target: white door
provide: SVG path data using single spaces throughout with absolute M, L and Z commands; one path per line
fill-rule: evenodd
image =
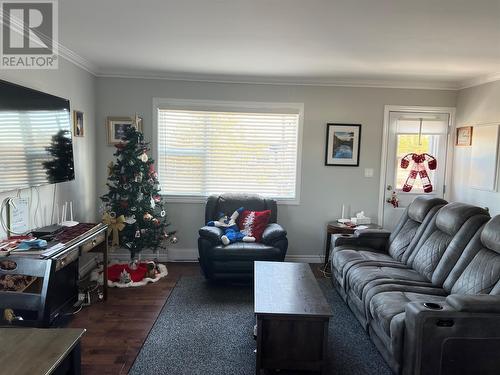
M 416 196 L 424 194 L 444 198 L 448 142 L 448 132 L 450 124 L 450 113 L 389 111 L 388 122 L 386 161 L 386 165 L 382 166 L 385 177 L 383 187 L 382 220 L 383 227 L 390 230 L 394 228 L 406 207 L 411 203 Z M 389 201 L 395 196 L 399 202 L 399 206 L 395 207 Z

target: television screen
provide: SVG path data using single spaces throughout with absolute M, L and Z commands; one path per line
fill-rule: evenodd
M 68 100 L 0 80 L 0 192 L 67 181 L 74 179 L 74 170 L 72 140 L 70 122 L 70 109 Z

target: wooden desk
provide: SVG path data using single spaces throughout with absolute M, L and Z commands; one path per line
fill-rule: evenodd
M 86 329 L 46 329 L 24 328 L 0 328 L 0 373 L 5 374 L 27 375 L 70 374 L 80 374 L 81 370 L 80 341 Z
M 83 253 L 94 251 L 102 253 L 104 265 L 107 265 L 108 256 L 107 237 L 107 224 L 81 224 L 86 226 L 82 234 L 67 237 L 61 231 L 61 237 L 57 241 L 65 244 L 59 250 L 47 257 L 42 256 L 38 251 L 27 254 L 20 254 L 12 253 L 7 257 L 0 258 L 0 262 L 7 261 L 13 262 L 16 266 L 11 269 L 0 269 L 0 278 L 4 275 L 23 275 L 32 276 L 37 279 L 27 288 L 21 291 L 8 291 L 0 290 L 0 312 L 4 309 L 12 309 L 16 315 L 24 319 L 12 321 L 12 324 L 23 326 L 38 327 L 49 327 L 59 315 L 74 304 L 78 297 L 78 258 Z M 107 300 L 107 267 L 104 266 L 103 298 Z M 0 315 L 0 324 L 5 324 Z
M 331 238 L 332 234 L 353 234 L 356 228 L 349 227 L 343 224 L 336 221 L 332 221 L 327 224 L 327 236 L 325 252 L 324 264 L 325 270 L 328 265 L 329 258 L 331 249 Z M 381 227 L 375 224 L 365 224 L 370 229 L 381 229 Z
M 257 341 L 256 374 L 260 375 L 261 370 L 270 369 L 324 371 L 327 357 L 328 325 L 332 310 L 321 291 L 309 265 L 304 263 L 271 262 L 255 261 L 254 266 L 254 283 L 255 304 L 254 309 L 257 321 Z

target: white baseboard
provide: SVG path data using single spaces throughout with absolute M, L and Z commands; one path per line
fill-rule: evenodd
M 157 253 L 150 250 L 144 250 L 138 255 L 139 259 L 149 260 L 150 259 L 157 259 L 161 262 L 198 262 L 198 249 L 184 249 L 172 248 L 167 251 L 162 250 Z M 310 263 L 323 263 L 323 255 L 311 255 L 289 254 L 285 257 L 285 261 L 291 262 Z M 110 261 L 126 262 L 130 260 L 130 253 L 127 249 L 119 248 L 109 252 L 108 257 Z M 96 265 L 95 257 L 86 260 L 84 263 L 80 262 L 80 275 L 85 275 L 91 271 Z

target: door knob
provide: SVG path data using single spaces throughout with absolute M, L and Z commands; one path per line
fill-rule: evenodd
M 392 185 L 387 185 L 387 190 L 389 191 L 393 190 L 393 189 Z

